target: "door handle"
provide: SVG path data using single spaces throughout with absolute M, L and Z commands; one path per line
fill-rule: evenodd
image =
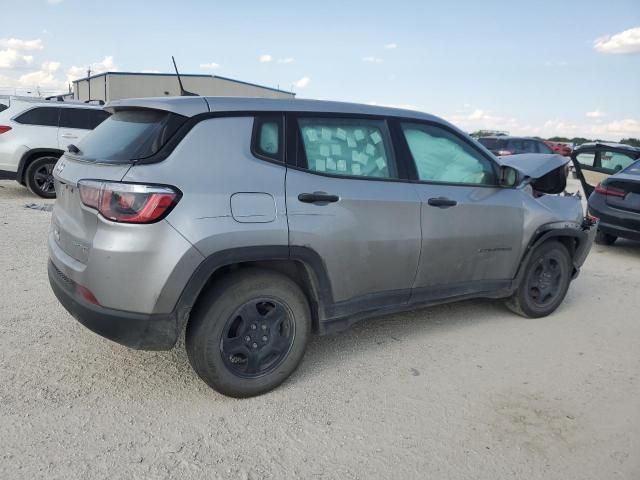
M 338 202 L 340 198 L 336 195 L 330 194 L 323 192 L 316 192 L 312 193 L 302 193 L 298 195 L 298 201 L 305 203 L 315 203 L 322 204 Z
M 65 133 L 60 136 L 63 138 L 76 138 L 78 137 L 74 135 L 69 133 Z
M 428 205 L 433 206 L 441 208 L 447 208 L 452 207 L 457 205 L 457 201 L 453 200 L 443 197 L 436 197 L 428 199 Z

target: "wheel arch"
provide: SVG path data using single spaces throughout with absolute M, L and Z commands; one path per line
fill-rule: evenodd
M 240 269 L 257 268 L 275 271 L 290 278 L 300 286 L 308 300 L 312 316 L 313 330 L 318 331 L 320 321 L 324 316 L 324 305 L 333 302 L 326 267 L 318 253 L 307 247 L 269 246 L 258 247 L 238 247 L 217 252 L 205 258 L 191 276 L 178 300 L 175 308 L 178 332 L 185 328 L 192 310 L 210 286 L 224 280 L 225 276 Z
M 545 225 L 538 229 L 529 242 L 520 261 L 512 287 L 513 291 L 519 285 L 523 277 L 525 268 L 531 256 L 535 249 L 547 241 L 554 240 L 559 242 L 565 246 L 573 263 L 572 279 L 576 277 L 581 264 L 580 259 L 584 260 L 582 252 L 588 243 L 588 237 L 584 230 L 577 225 L 562 223 L 564 224 L 551 224 Z
M 63 150 L 52 148 L 37 148 L 35 149 L 31 149 L 24 153 L 19 162 L 18 169 L 16 175 L 16 180 L 20 183 L 24 185 L 26 172 L 29 165 L 31 163 L 38 158 L 46 156 L 54 156 L 58 158 L 64 154 Z

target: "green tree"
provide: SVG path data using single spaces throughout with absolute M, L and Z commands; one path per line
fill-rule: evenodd
M 633 146 L 636 147 L 640 147 L 640 139 L 631 137 L 629 138 L 625 138 L 620 141 L 620 143 Z

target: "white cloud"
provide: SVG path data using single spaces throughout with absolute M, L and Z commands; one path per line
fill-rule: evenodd
M 607 114 L 597 109 L 596 110 L 588 112 L 586 112 L 585 116 L 589 118 L 601 118 L 607 116 Z
M 17 51 L 13 49 L 8 49 L 4 50 L 0 50 L 0 68 L 4 68 L 11 69 L 23 65 L 27 65 L 31 64 L 33 60 L 33 56 L 29 55 L 22 55 Z
M 384 49 L 396 49 L 398 45 L 395 43 L 389 43 L 384 45 Z
M 70 66 L 66 73 L 66 81 L 70 83 L 75 80 L 86 77 L 88 68 L 90 68 L 92 75 L 109 71 L 118 71 L 118 67 L 114 64 L 113 56 L 105 56 L 103 60 L 99 62 L 94 62 L 89 65 L 79 66 Z
M 0 48 L 8 48 L 8 49 L 25 51 L 34 50 L 41 50 L 44 48 L 41 39 L 25 40 L 14 38 L 2 38 L 0 41 Z
M 294 87 L 301 89 L 307 87 L 311 79 L 307 76 L 305 76 L 294 82 Z
M 612 35 L 608 35 L 597 39 L 594 41 L 593 48 L 600 53 L 611 54 L 640 54 L 640 27 L 636 27 Z
M 269 63 L 273 61 L 273 57 L 271 55 L 267 54 L 264 54 L 259 57 L 259 62 L 264 63 Z
M 380 58 L 375 56 L 366 56 L 362 58 L 363 63 L 364 62 L 373 63 L 382 63 L 383 61 L 384 60 Z
M 294 63 L 294 58 L 288 57 L 284 57 L 286 58 L 281 58 L 277 60 L 277 63 L 284 64 Z
M 219 68 L 220 66 L 219 64 L 214 62 L 209 62 L 211 63 L 203 63 L 198 66 L 203 69 L 214 70 Z
M 52 5 L 56 5 L 59 4 L 64 0 L 47 0 L 47 4 L 48 3 Z

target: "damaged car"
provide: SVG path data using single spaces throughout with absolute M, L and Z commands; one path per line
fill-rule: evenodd
M 640 148 L 622 144 L 596 142 L 581 145 L 573 152 L 572 159 L 576 173 L 588 198 L 588 209 L 590 214 L 599 219 L 598 231 L 595 242 L 605 245 L 613 245 L 619 237 L 640 241 Z
M 584 216 L 579 198 L 565 194 L 567 159 L 557 155 L 514 155 L 501 160 L 450 123 L 425 113 L 367 105 L 320 101 L 247 98 L 183 97 L 117 100 L 105 105 L 111 116 L 59 160 L 53 172 L 57 194 L 49 237 L 49 282 L 59 301 L 82 325 L 112 340 L 137 349 L 171 349 L 184 332 L 189 362 L 205 383 L 225 395 L 244 397 L 265 393 L 283 382 L 300 364 L 310 335 L 337 332 L 367 317 L 471 298 L 503 299 L 511 310 L 525 317 L 543 317 L 558 309 L 591 248 L 597 225 Z

